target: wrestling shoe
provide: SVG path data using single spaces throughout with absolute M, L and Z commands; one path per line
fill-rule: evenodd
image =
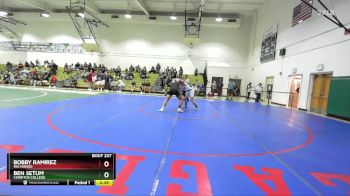
M 180 108 L 178 108 L 177 111 L 179 113 L 183 113 L 183 110 Z
M 164 111 L 164 107 L 162 107 L 157 111 L 162 112 Z

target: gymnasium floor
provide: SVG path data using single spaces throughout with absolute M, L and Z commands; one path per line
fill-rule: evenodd
M 202 195 L 350 195 L 350 124 L 344 122 L 278 107 L 269 107 L 254 103 L 246 103 L 219 101 L 197 100 L 200 106 L 199 110 L 194 109 L 192 105 L 181 114 L 176 113 L 177 100 L 173 99 L 164 113 L 157 112 L 165 97 L 116 94 L 90 95 L 4 88 L 0 87 L 0 195 L 83 195 L 106 194 L 131 195 L 179 195 L 183 193 L 195 193 Z M 117 182 L 113 187 L 45 186 L 8 186 L 6 179 L 6 152 L 117 152 Z

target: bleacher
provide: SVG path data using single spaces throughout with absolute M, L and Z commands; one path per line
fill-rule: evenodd
M 76 70 L 70 73 L 71 74 L 64 73 L 64 67 L 59 66 L 57 72 L 57 77 L 59 82 L 61 82 L 62 86 L 65 87 L 69 87 L 69 85 L 65 85 L 64 81 L 72 77 L 79 75 L 79 71 Z M 136 92 L 140 92 L 140 86 L 142 85 L 143 81 L 138 73 L 134 73 L 134 79 L 132 80 L 126 80 L 125 83 L 126 87 L 125 85 L 124 91 L 130 91 L 131 89 L 131 82 L 134 80 L 136 84 L 136 88 L 134 91 Z M 147 78 L 146 80 L 153 86 L 154 86 L 159 76 L 158 74 L 150 73 L 147 74 Z M 191 83 L 195 83 L 198 79 L 199 83 L 203 84 L 203 79 L 202 75 L 195 76 L 193 75 L 187 75 L 187 76 Z M 78 79 L 77 84 L 77 88 L 88 88 L 88 85 L 89 86 L 87 82 L 81 79 Z M 0 66 L 0 72 L 2 72 L 6 71 L 6 65 L 2 64 Z M 109 69 L 108 74 L 114 76 L 115 76 L 115 73 Z M 122 72 L 123 76 L 124 72 Z

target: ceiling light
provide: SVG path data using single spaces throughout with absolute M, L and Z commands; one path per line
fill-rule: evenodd
M 177 17 L 173 15 L 174 16 L 170 16 L 170 19 L 174 21 L 177 20 Z
M 43 17 L 47 18 L 51 16 L 50 15 L 48 12 L 43 12 L 45 13 L 41 13 L 40 16 Z
M 85 18 L 85 14 L 82 12 L 78 13 L 78 17 L 79 15 L 80 17 Z
M 84 43 L 89 44 L 96 44 L 96 42 L 94 38 L 85 38 L 83 39 Z
M 218 16 L 215 20 L 217 21 L 215 22 L 222 22 L 223 20 L 223 18 L 219 17 Z
M 127 19 L 131 19 L 132 17 L 133 16 L 129 14 L 125 14 L 124 17 Z
M 1 10 L 0 13 L 0 17 L 5 17 L 9 14 L 5 11 Z

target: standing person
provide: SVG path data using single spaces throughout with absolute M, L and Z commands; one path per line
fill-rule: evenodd
M 92 90 L 93 84 L 93 80 L 94 74 L 93 70 L 91 70 L 88 76 L 89 90 Z
M 246 101 L 248 102 L 250 98 L 251 90 L 252 92 L 252 88 L 251 81 L 247 86 L 246 91 L 247 89 Z
M 215 80 L 212 82 L 212 92 L 213 94 L 217 93 L 217 84 Z
M 263 90 L 262 83 L 260 83 L 256 86 L 255 90 L 256 96 L 255 102 L 259 102 L 261 97 L 261 94 Z
M 228 85 L 228 100 L 231 99 L 232 100 L 234 95 L 234 91 L 236 87 L 236 85 L 234 81 L 232 80 L 231 79 Z
M 167 104 L 173 95 L 177 95 L 175 96 L 179 99 L 179 103 L 178 107 L 177 112 L 181 113 L 183 112 L 182 108 L 183 96 L 181 92 L 180 85 L 180 81 L 181 80 L 174 78 L 171 83 L 169 89 L 169 91 L 167 93 L 166 98 L 160 110 L 158 111 L 163 112 L 167 105 Z
M 189 81 L 187 78 L 186 82 L 180 82 L 180 84 L 181 88 L 184 93 L 185 99 L 185 108 L 187 108 L 187 104 L 189 100 L 190 100 L 195 107 L 196 108 L 198 109 L 198 105 L 196 103 L 194 98 L 195 94 L 195 85 L 192 85 L 192 88 L 189 84 L 188 85 Z

